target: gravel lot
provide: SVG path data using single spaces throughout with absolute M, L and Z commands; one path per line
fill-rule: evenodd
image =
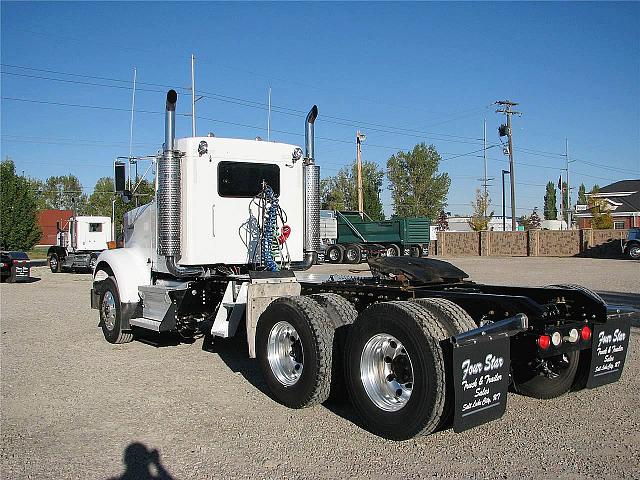
M 640 415 L 637 408 L 640 395 L 640 330 L 633 327 L 625 371 L 620 382 L 597 389 L 568 394 L 556 400 L 540 401 L 511 394 L 504 418 L 458 435 L 451 430 L 404 442 L 389 442 L 363 431 L 349 404 L 334 404 L 294 412 L 268 398 L 256 363 L 248 358 L 242 339 L 216 340 L 213 353 L 202 350 L 202 341 L 176 345 L 173 337 L 148 337 L 119 347 L 106 343 L 97 324 L 97 313 L 89 308 L 90 274 L 52 274 L 43 266 L 31 270 L 39 282 L 1 286 L 1 478 L 315 478 L 382 477 L 386 478 L 451 477 L 560 477 L 637 478 L 640 467 Z M 578 283 L 608 294 L 610 298 L 640 306 L 640 263 L 621 260 L 475 257 L 448 259 L 480 282 L 527 285 Z M 334 273 L 336 267 L 327 265 L 314 268 L 318 273 Z

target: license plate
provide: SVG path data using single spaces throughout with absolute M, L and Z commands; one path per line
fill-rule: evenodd
M 509 383 L 510 359 L 510 340 L 506 335 L 489 340 L 460 346 L 454 346 L 452 360 L 455 400 L 454 423 L 453 427 L 455 432 L 460 432 L 493 420 L 500 418 L 506 410 L 507 394 Z
M 628 348 L 630 332 L 630 320 L 626 318 L 621 318 L 617 319 L 610 319 L 604 324 L 596 324 L 593 329 L 591 363 L 586 388 L 593 388 L 610 383 L 612 383 L 620 379 L 624 365 Z

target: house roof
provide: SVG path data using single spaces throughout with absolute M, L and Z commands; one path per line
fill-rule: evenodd
M 640 191 L 638 191 L 631 195 L 623 197 L 616 197 L 616 200 L 623 204 L 616 208 L 615 212 L 640 212 Z
M 599 193 L 607 193 L 630 192 L 640 192 L 640 179 L 633 179 L 631 180 L 622 180 L 608 185 L 600 188 Z

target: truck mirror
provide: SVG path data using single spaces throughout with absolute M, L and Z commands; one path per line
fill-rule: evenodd
M 120 193 L 125 192 L 126 186 L 126 168 L 124 162 L 116 161 L 114 165 L 115 192 Z

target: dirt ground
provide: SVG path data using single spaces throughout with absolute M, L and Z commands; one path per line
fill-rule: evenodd
M 289 410 L 269 398 L 255 361 L 249 359 L 243 339 L 215 340 L 213 352 L 203 351 L 201 339 L 191 344 L 179 343 L 171 336 L 147 335 L 129 344 L 115 346 L 104 341 L 95 311 L 89 309 L 90 274 L 52 274 L 42 266 L 31 271 L 39 280 L 24 284 L 4 284 L 0 287 L 1 407 L 1 478 L 13 478 L 142 478 L 376 478 L 469 477 L 494 478 L 587 477 L 608 478 L 637 477 L 640 470 L 640 416 L 638 412 L 640 353 L 640 329 L 633 327 L 625 371 L 620 382 L 592 390 L 571 393 L 555 400 L 541 401 L 510 394 L 507 412 L 501 419 L 460 434 L 447 431 L 404 442 L 390 442 L 364 431 L 349 403 L 329 404 L 305 410 Z M 472 258 L 447 259 L 481 282 L 520 285 L 578 283 L 605 293 L 609 302 L 640 305 L 640 262 L 621 260 L 534 258 Z M 339 273 L 335 266 L 313 267 L 316 273 Z

